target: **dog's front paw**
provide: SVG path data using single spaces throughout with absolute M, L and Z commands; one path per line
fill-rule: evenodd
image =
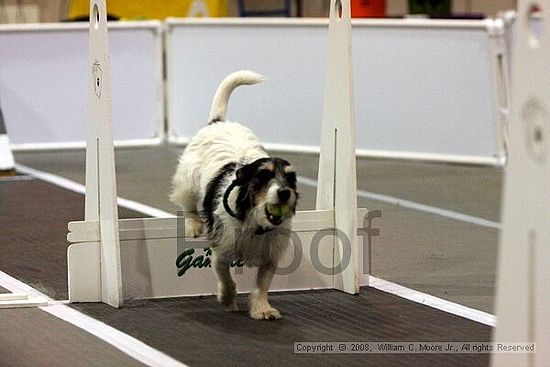
M 268 320 L 281 319 L 282 316 L 278 310 L 274 308 L 269 305 L 268 305 L 264 307 L 254 307 L 250 309 L 250 317 L 256 320 Z
M 228 312 L 234 312 L 239 311 L 239 309 L 235 300 L 233 299 L 229 304 L 225 304 L 225 311 Z
M 188 237 L 193 237 L 195 238 L 201 236 L 203 229 L 203 223 L 201 219 L 197 218 L 190 218 L 186 221 L 185 226 L 185 236 Z

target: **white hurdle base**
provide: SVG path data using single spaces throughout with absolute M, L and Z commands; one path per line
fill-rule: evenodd
M 34 296 L 30 296 L 26 294 L 14 293 L 7 293 L 3 294 L 0 294 L 0 309 L 13 308 L 21 308 L 38 307 L 45 306 L 49 303 L 45 298 L 41 297 Z
M 178 218 L 141 218 L 119 220 L 123 299 L 138 299 L 206 295 L 216 294 L 216 277 L 210 266 L 189 268 L 182 276 L 178 276 L 176 261 L 179 256 L 177 242 L 183 238 L 178 237 Z M 280 264 L 280 268 L 285 269 L 294 261 L 301 260 L 295 271 L 287 275 L 277 273 L 269 290 L 282 291 L 333 288 L 341 274 L 326 274 L 313 266 L 311 256 L 311 243 L 314 236 L 322 228 L 334 228 L 334 210 L 299 211 L 294 220 L 293 230 L 301 242 L 301 249 L 291 244 Z M 101 256 L 99 222 L 95 221 L 70 222 L 68 240 L 72 243 L 68 251 L 69 289 L 69 298 L 71 302 L 97 302 L 102 300 L 100 260 Z M 323 267 L 333 269 L 337 258 L 334 254 L 333 235 L 325 235 L 315 253 Z M 247 292 L 253 289 L 256 270 L 251 268 L 233 268 L 233 275 L 236 282 L 238 292 Z M 197 248 L 192 256 L 196 264 L 204 263 L 196 259 L 206 254 L 204 250 Z M 358 209 L 357 216 L 361 221 L 366 213 L 366 209 Z M 368 285 L 368 276 L 364 274 L 361 278 L 361 285 Z M 208 247 L 207 239 L 203 238 L 206 247 Z M 361 228 L 363 223 L 358 223 L 356 227 Z M 358 243 L 358 247 L 362 250 L 362 244 Z M 193 242 L 198 239 L 186 239 Z
M 0 134 L 0 172 L 5 171 L 10 171 L 14 170 L 15 164 L 10 146 L 10 143 L 7 135 Z
M 6 130 L 2 111 L 0 108 L 0 171 L 10 171 L 14 170 L 15 166 L 13 155 L 11 150 L 10 143 Z

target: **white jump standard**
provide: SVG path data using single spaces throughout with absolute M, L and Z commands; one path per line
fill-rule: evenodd
M 10 145 L 10 142 L 6 131 L 4 119 L 0 105 L 0 174 L 6 172 L 11 173 L 14 169 L 15 164 L 13 156 Z
M 209 264 L 209 249 L 189 248 L 185 260 L 177 244 L 189 240 L 178 234 L 178 218 L 147 218 L 119 220 L 117 215 L 114 155 L 111 128 L 111 114 L 105 0 L 93 0 L 91 4 L 90 45 L 89 69 L 90 77 L 89 91 L 90 105 L 87 134 L 86 205 L 86 221 L 69 223 L 68 237 L 69 298 L 71 302 L 104 302 L 116 307 L 122 306 L 124 298 L 154 298 L 216 294 L 216 281 L 211 269 L 202 269 L 200 265 Z M 360 277 L 362 256 L 357 237 L 358 220 L 366 211 L 356 208 L 355 134 L 353 110 L 351 55 L 351 26 L 349 1 L 332 0 L 331 4 L 321 151 L 316 211 L 298 211 L 293 221 L 292 243 L 280 262 L 283 267 L 299 259 L 297 269 L 288 274 L 275 274 L 270 290 L 294 290 L 334 288 L 353 294 L 359 292 L 359 285 L 368 285 L 368 275 Z M 251 269 L 244 268 L 233 275 L 237 285 L 237 292 L 248 292 L 253 289 L 255 274 Z M 329 271 L 319 271 L 319 264 Z
M 492 367 L 548 366 L 550 359 L 550 265 L 550 196 L 548 192 L 550 181 L 550 94 L 548 88 L 550 81 L 550 37 L 548 37 L 550 0 L 519 1 L 513 60 L 514 65 L 508 164 L 506 171 L 502 210 L 502 228 L 499 259 L 496 304 L 497 326 L 494 338 L 496 342 L 509 342 L 536 343 L 536 353 L 497 353 L 492 356 Z M 541 38 L 534 32 L 532 14 L 537 4 L 547 15 L 541 19 L 545 32 Z

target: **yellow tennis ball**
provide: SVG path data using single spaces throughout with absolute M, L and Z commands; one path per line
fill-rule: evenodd
M 266 208 L 268 213 L 273 216 L 276 217 L 281 217 L 285 216 L 289 214 L 291 210 L 289 205 L 287 204 L 268 204 Z

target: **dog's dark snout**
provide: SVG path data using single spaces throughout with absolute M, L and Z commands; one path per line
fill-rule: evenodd
M 286 188 L 279 188 L 277 192 L 279 200 L 282 202 L 283 202 L 287 201 L 290 197 L 291 193 L 290 189 Z

